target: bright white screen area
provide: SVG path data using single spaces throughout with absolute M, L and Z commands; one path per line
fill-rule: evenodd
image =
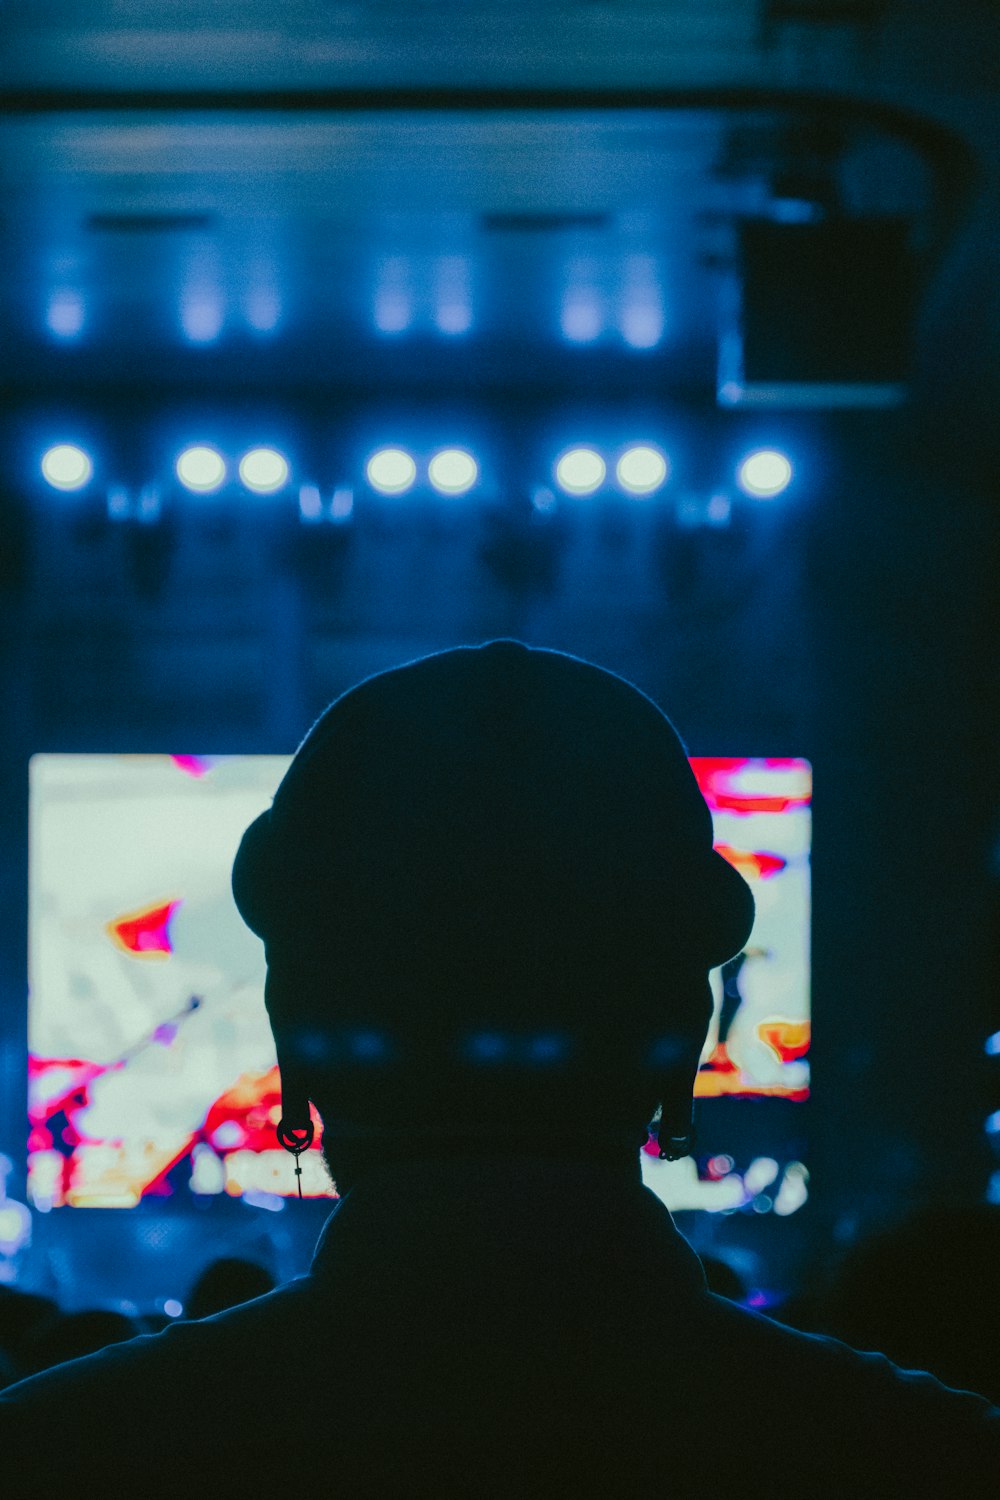
M 243 925 L 230 894 L 230 869 L 243 830 L 266 807 L 289 762 L 285 757 L 40 755 L 31 764 L 29 1084 L 29 1193 L 36 1206 L 133 1206 L 142 1197 L 225 1193 L 253 1200 L 295 1192 L 290 1159 L 274 1140 L 281 1093 L 263 1001 L 263 946 Z M 795 1101 L 808 1096 L 810 768 L 802 760 L 729 758 L 692 761 L 713 815 L 717 848 L 753 883 L 757 920 L 743 956 L 712 977 L 716 1005 L 696 1087 L 699 1096 L 773 1096 Z M 761 1157 L 740 1166 L 728 1155 L 665 1164 L 647 1151 L 642 1158 L 644 1180 L 673 1208 L 734 1209 L 751 1201 L 790 1214 L 805 1200 L 807 1174 L 802 1164 Z M 317 1148 L 304 1157 L 303 1190 L 314 1197 L 333 1193 Z

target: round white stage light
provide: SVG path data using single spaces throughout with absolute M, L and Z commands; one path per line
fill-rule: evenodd
M 281 488 L 287 481 L 289 474 L 289 466 L 284 457 L 274 449 L 266 448 L 257 448 L 246 453 L 241 460 L 239 466 L 239 476 L 246 487 L 260 493 L 271 493 Z
M 473 486 L 478 477 L 478 467 L 472 455 L 462 449 L 444 449 L 435 454 L 429 465 L 428 473 L 431 484 L 440 493 L 448 495 L 458 495 L 466 492 Z
M 556 466 L 555 476 L 558 484 L 565 492 L 574 495 L 587 495 L 597 490 L 604 481 L 606 474 L 606 465 L 600 454 L 590 448 L 575 448 L 563 454 Z
M 382 493 L 392 495 L 400 494 L 411 488 L 416 476 L 416 465 L 412 457 L 402 449 L 394 448 L 385 448 L 372 455 L 366 466 L 366 477 L 373 488 Z
M 176 472 L 179 480 L 188 490 L 198 493 L 207 493 L 218 489 L 225 478 L 226 468 L 224 460 L 216 450 L 207 446 L 197 445 L 184 450 L 176 461 Z
M 41 471 L 46 481 L 53 487 L 63 490 L 75 490 L 85 485 L 92 475 L 93 467 L 90 457 L 79 447 L 69 444 L 59 444 L 47 449 L 41 461 Z
M 776 450 L 762 449 L 748 455 L 740 465 L 737 476 L 740 487 L 750 496 L 768 498 L 781 493 L 788 485 L 792 476 L 792 467 L 787 457 Z
M 668 475 L 669 467 L 665 456 L 657 449 L 647 445 L 636 445 L 625 451 L 620 458 L 616 467 L 616 476 L 622 488 L 635 495 L 649 495 L 662 486 Z

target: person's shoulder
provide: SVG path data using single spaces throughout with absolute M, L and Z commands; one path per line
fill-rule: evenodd
M 752 1362 L 766 1357 L 769 1369 L 792 1381 L 807 1379 L 809 1389 L 823 1390 L 828 1396 L 839 1390 L 853 1403 L 862 1395 L 912 1409 L 922 1407 L 980 1420 L 1000 1435 L 1000 1409 L 978 1394 L 949 1387 L 927 1371 L 903 1369 L 881 1353 L 862 1351 L 828 1335 L 803 1332 L 786 1325 L 775 1318 L 709 1294 L 706 1299 L 708 1318 L 717 1326 L 717 1337 L 724 1340 L 731 1357 L 740 1364 L 741 1354 Z
M 309 1319 L 308 1279 L 302 1278 L 253 1301 L 199 1321 L 173 1323 L 160 1333 L 140 1336 L 30 1376 L 0 1392 L 0 1450 L 19 1459 L 8 1472 L 24 1476 L 40 1472 L 70 1475 L 82 1466 L 106 1460 L 113 1453 L 123 1464 L 143 1449 L 152 1419 L 158 1432 L 182 1431 L 198 1420 L 199 1411 L 226 1408 L 228 1389 L 239 1382 L 239 1372 L 269 1359 L 280 1365 L 282 1345 L 294 1342 Z M 59 1433 L 58 1449 L 52 1450 L 51 1434 Z M 27 1487 L 17 1491 L 13 1494 L 39 1493 Z
M 724 1353 L 728 1380 L 747 1413 L 759 1406 L 781 1414 L 782 1425 L 818 1476 L 825 1466 L 830 1476 L 854 1472 L 854 1495 L 996 1495 L 1000 1468 L 1000 1409 L 979 1394 L 949 1387 L 928 1372 L 901 1368 L 881 1353 L 860 1351 L 832 1337 L 800 1332 L 762 1314 L 709 1295 L 706 1311 L 714 1346 Z
M 20 1381 L 0 1392 L 0 1412 L 23 1408 L 38 1401 L 49 1402 L 71 1392 L 108 1385 L 121 1384 L 135 1388 L 135 1382 L 156 1378 L 170 1367 L 200 1361 L 213 1350 L 274 1336 L 289 1328 L 309 1291 L 308 1278 L 301 1278 L 260 1297 L 198 1321 L 176 1321 L 159 1333 L 140 1335 L 91 1354 L 68 1361 Z

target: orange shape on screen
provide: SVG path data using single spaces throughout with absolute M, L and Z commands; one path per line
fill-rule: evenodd
M 133 956 L 166 958 L 172 951 L 169 926 L 172 916 L 181 903 L 178 899 L 152 905 L 123 915 L 106 924 L 106 931 L 119 949 Z
M 714 845 L 716 851 L 724 858 L 747 880 L 765 879 L 778 873 L 786 867 L 786 860 L 775 854 L 742 850 L 723 843 Z
M 811 1036 L 811 1024 L 807 1021 L 794 1022 L 786 1021 L 765 1021 L 758 1025 L 757 1030 L 761 1040 L 771 1047 L 783 1062 L 793 1061 L 803 1057 L 808 1053 Z

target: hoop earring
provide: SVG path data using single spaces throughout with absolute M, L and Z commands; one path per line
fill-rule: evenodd
M 289 1125 L 283 1116 L 276 1128 L 277 1139 L 282 1147 L 296 1158 L 295 1173 L 297 1179 L 299 1199 L 303 1198 L 302 1187 L 302 1170 L 300 1160 L 301 1155 L 311 1147 L 314 1137 L 314 1127 L 310 1118 L 304 1125 Z
M 675 1161 L 682 1159 L 690 1155 L 693 1148 L 693 1131 L 689 1130 L 686 1134 L 679 1136 L 668 1136 L 657 1140 L 660 1142 L 658 1155 L 660 1160 Z

